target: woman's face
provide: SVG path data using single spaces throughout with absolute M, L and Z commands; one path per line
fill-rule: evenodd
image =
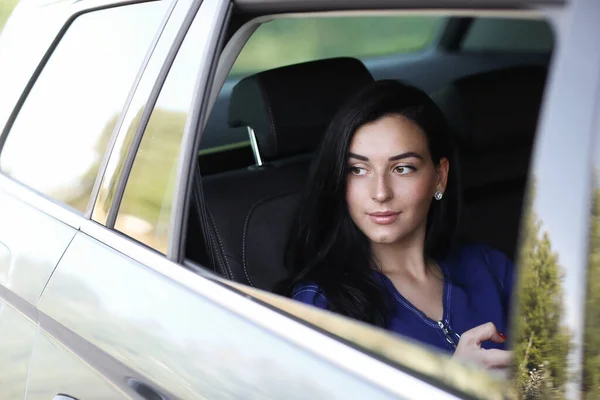
M 429 152 L 425 134 L 418 125 L 401 115 L 392 115 L 364 125 L 357 130 L 352 139 L 349 150 L 346 200 L 351 218 L 358 227 L 373 243 L 386 244 L 411 241 L 420 237 L 424 238 L 428 211 L 436 191 L 445 191 L 449 166 L 447 159 L 442 159 L 438 166 L 434 165 Z

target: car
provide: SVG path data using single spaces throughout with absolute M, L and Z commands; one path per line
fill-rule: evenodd
M 600 290 L 600 184 L 597 177 L 600 155 L 598 100 L 600 85 L 600 3 L 596 0 L 153 0 L 21 0 L 0 35 L 0 399 L 129 399 L 334 398 L 354 399 L 555 398 L 597 398 L 600 394 Z M 465 214 L 460 239 L 489 243 L 516 260 L 518 278 L 508 339 L 515 352 L 514 368 L 508 378 L 463 364 L 417 342 L 274 294 L 275 285 L 288 274 L 283 261 L 286 238 L 314 151 L 329 120 L 351 90 L 373 79 L 401 79 L 426 90 L 441 108 L 457 137 L 463 174 Z

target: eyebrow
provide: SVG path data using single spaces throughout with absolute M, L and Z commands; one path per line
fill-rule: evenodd
M 406 152 L 391 157 L 387 160 L 391 161 L 395 161 L 407 158 L 416 158 L 422 160 L 423 160 L 423 157 L 419 154 L 415 152 Z M 368 157 L 349 152 L 349 158 L 354 158 L 363 161 L 369 161 Z

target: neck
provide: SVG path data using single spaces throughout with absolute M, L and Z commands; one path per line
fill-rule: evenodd
M 426 279 L 430 268 L 428 267 L 429 261 L 425 258 L 424 251 L 424 245 L 425 233 L 423 228 L 423 232 L 408 240 L 388 244 L 372 243 L 371 248 L 375 259 L 384 274 L 388 276 L 408 276 L 418 280 Z

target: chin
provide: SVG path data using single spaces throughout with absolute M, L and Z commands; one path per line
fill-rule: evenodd
M 368 236 L 371 242 L 379 244 L 389 244 L 397 242 L 399 239 L 399 235 L 390 233 L 376 232 L 373 233 L 369 235 Z

